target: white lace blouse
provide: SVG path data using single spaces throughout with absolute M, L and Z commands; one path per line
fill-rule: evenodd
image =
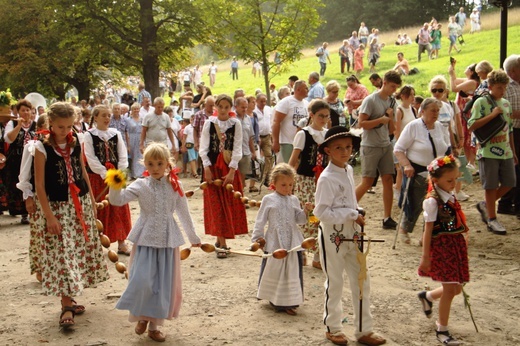
M 127 188 L 120 190 L 116 190 L 110 189 L 109 196 L 110 203 L 117 206 L 121 206 L 126 204 L 133 200 L 138 200 L 141 213 L 127 238 L 135 244 L 141 246 L 145 246 L 159 248 L 174 248 L 183 245 L 185 242 L 179 227 L 173 217 L 173 213 L 175 212 L 189 240 L 193 244 L 197 244 L 201 242 L 200 238 L 196 234 L 193 221 L 189 212 L 188 204 L 186 196 L 181 197 L 173 188 L 167 176 L 159 180 L 149 177 L 138 179 L 130 184 Z
M 256 220 L 252 237 L 253 242 L 260 238 L 264 238 L 266 242 L 264 250 L 270 253 L 281 248 L 288 250 L 301 244 L 304 240 L 298 224 L 305 224 L 307 221 L 307 217 L 304 211 L 300 208 L 300 203 L 297 197 L 293 195 L 283 196 L 275 192 L 264 197 L 263 198 Z M 268 222 L 267 230 L 263 230 Z

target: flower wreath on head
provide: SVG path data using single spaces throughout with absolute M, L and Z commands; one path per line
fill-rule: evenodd
M 442 167 L 447 164 L 455 163 L 456 161 L 455 157 L 451 154 L 446 156 L 433 160 L 427 167 L 428 172 L 432 173 L 434 172 L 441 167 Z

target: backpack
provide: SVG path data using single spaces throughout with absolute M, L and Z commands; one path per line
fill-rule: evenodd
M 419 35 L 418 33 L 415 39 L 415 41 L 418 45 L 419 41 Z
M 470 119 L 471 115 L 471 110 L 475 101 L 481 97 L 489 94 L 487 93 L 489 92 L 482 92 L 484 93 L 476 94 L 474 95 L 471 100 L 470 100 L 466 103 L 464 108 L 462 111 L 462 115 L 467 122 Z

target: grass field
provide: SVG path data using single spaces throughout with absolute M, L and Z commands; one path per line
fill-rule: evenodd
M 404 76 L 403 84 L 410 84 L 415 87 L 417 95 L 429 95 L 427 87 L 430 79 L 437 74 L 448 76 L 449 58 L 448 54 L 449 42 L 446 28 L 447 24 L 443 23 L 443 30 L 442 45 L 438 59 L 428 61 L 427 54 L 423 53 L 421 62 L 417 62 L 417 43 L 405 46 L 395 46 L 393 42 L 398 33 L 405 33 L 414 38 L 420 27 L 408 28 L 381 34 L 381 40 L 387 44 L 381 52 L 381 58 L 377 67 L 377 72 L 381 75 L 395 65 L 397 52 L 402 51 L 412 67 L 417 67 L 421 73 L 413 76 Z M 500 21 L 498 13 L 482 16 L 482 32 L 474 34 L 469 34 L 469 25 L 466 26 L 464 38 L 466 43 L 462 48 L 461 53 L 452 52 L 457 61 L 456 70 L 457 76 L 462 76 L 467 65 L 487 59 L 494 67 L 499 68 L 500 43 Z M 252 72 L 252 65 L 245 65 L 240 61 L 239 80 L 233 81 L 229 72 L 230 61 L 222 61 L 218 63 L 219 69 L 215 85 L 212 89 L 213 94 L 226 93 L 230 94 L 236 89 L 241 88 L 245 90 L 247 95 L 252 95 L 257 88 L 264 90 L 264 83 L 263 78 L 253 78 Z M 304 56 L 285 71 L 271 80 L 277 88 L 286 84 L 289 76 L 296 75 L 302 79 L 306 80 L 310 72 L 319 71 L 319 63 L 314 54 L 316 47 L 307 49 L 303 52 Z M 345 76 L 340 73 L 340 62 L 338 52 L 340 42 L 330 44 L 329 48 L 332 63 L 328 64 L 325 76 L 321 81 L 324 85 L 331 80 L 337 80 L 343 86 L 339 97 L 342 98 L 346 89 Z M 520 9 L 509 11 L 508 45 L 507 54 L 520 54 Z M 365 68 L 361 81 L 371 92 L 373 88 L 368 80 L 368 65 L 365 58 Z M 203 67 L 205 84 L 209 85 L 207 78 L 207 67 Z

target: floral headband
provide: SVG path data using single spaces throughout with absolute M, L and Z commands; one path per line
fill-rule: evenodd
M 433 173 L 438 169 L 443 166 L 449 164 L 455 163 L 456 161 L 455 157 L 452 154 L 433 160 L 427 167 L 428 172 Z

